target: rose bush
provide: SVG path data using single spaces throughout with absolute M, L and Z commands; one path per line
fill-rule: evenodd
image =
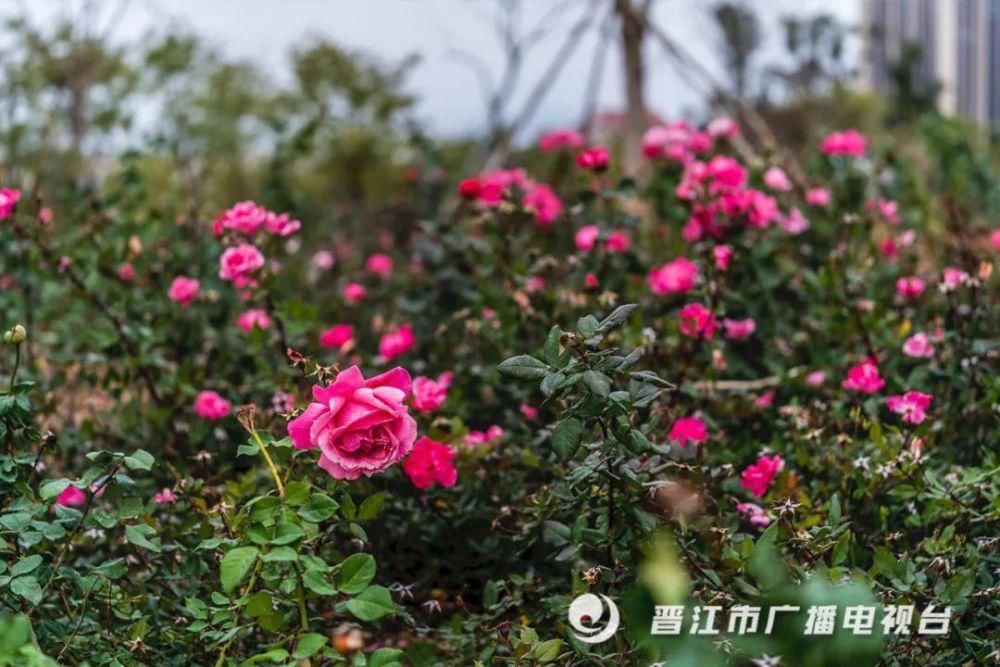
M 619 178 L 621 156 L 569 131 L 553 132 L 516 159 L 524 165 L 444 178 L 440 155 L 416 140 L 403 211 L 390 208 L 345 230 L 341 217 L 282 212 L 297 196 L 283 180 L 285 145 L 278 145 L 265 204 L 220 202 L 221 213 L 163 193 L 156 161 L 128 158 L 93 191 L 2 182 L 3 310 L 9 321 L 1 367 L 10 375 L 0 399 L 0 597 L 5 632 L 0 650 L 71 664 L 456 664 L 741 664 L 773 654 L 803 665 L 982 663 L 997 654 L 997 401 L 996 176 L 973 137 L 949 121 L 929 119 L 909 141 L 833 128 L 801 155 L 758 150 L 732 119 L 716 119 L 703 129 L 684 121 L 650 128 L 641 148 L 648 161 L 641 179 Z M 904 605 L 950 609 L 951 631 L 940 635 L 835 632 L 831 637 L 802 637 L 805 608 L 811 604 Z M 693 606 L 738 604 L 801 606 L 768 636 L 708 636 L 687 632 Z M 610 642 L 590 646 L 576 639 L 565 617 L 572 598 L 585 591 L 609 595 L 622 610 L 623 626 Z M 655 605 L 686 605 L 685 632 L 673 638 L 649 634 Z

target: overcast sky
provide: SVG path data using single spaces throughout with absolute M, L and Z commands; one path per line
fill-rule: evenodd
M 396 62 L 414 53 L 421 56 L 407 84 L 418 100 L 417 114 L 436 135 L 460 135 L 482 128 L 485 116 L 483 96 L 475 72 L 453 52 L 472 54 L 499 75 L 503 59 L 493 22 L 497 0 L 131 0 L 116 21 L 115 35 L 123 39 L 174 23 L 197 32 L 230 56 L 249 59 L 277 78 L 288 77 L 287 52 L 319 35 L 351 48 L 366 51 L 386 62 Z M 529 134 L 545 127 L 578 123 L 597 38 L 594 29 L 583 38 L 536 115 Z M 568 7 L 552 20 L 550 35 L 528 54 L 523 78 L 510 103 L 515 110 L 556 53 L 570 28 L 591 4 L 591 0 L 524 0 L 524 30 L 531 30 L 557 7 Z M 654 19 L 704 63 L 719 71 L 718 38 L 709 14 L 710 0 L 656 0 Z M 783 48 L 778 23 L 782 14 L 832 13 L 849 25 L 857 24 L 861 0 L 745 0 L 759 13 L 765 28 L 764 61 L 779 56 Z M 699 108 L 701 100 L 682 81 L 652 43 L 648 52 L 647 98 L 651 109 L 667 117 Z M 621 109 L 623 95 L 617 47 L 612 41 L 599 98 L 601 109 Z M 32 0 L 26 5 L 41 18 L 58 11 L 80 12 L 81 0 Z M 119 0 L 104 0 L 98 12 L 104 21 L 112 15 Z M 594 0 L 604 10 L 609 0 Z

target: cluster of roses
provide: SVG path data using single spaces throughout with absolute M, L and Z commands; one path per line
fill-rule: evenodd
M 232 283 L 237 289 L 250 290 L 257 286 L 257 273 L 265 264 L 265 257 L 253 241 L 262 233 L 282 238 L 295 234 L 301 227 L 301 222 L 293 219 L 286 213 L 275 213 L 251 201 L 243 201 L 220 213 L 212 224 L 213 232 L 218 238 L 229 232 L 233 237 L 233 244 L 226 248 L 220 256 L 219 278 Z M 189 306 L 198 294 L 200 287 L 200 280 L 182 275 L 175 278 L 169 288 L 167 297 L 185 307 Z M 266 311 L 259 309 L 250 309 L 241 316 L 238 323 L 241 328 L 248 331 L 256 327 L 267 328 L 271 323 Z M 250 298 L 250 291 L 244 291 L 245 298 Z
M 560 216 L 563 210 L 562 202 L 551 186 L 530 179 L 524 169 L 498 169 L 465 179 L 459 183 L 459 192 L 465 198 L 475 202 L 485 208 L 495 208 L 506 202 L 519 201 L 522 208 L 531 213 L 539 227 L 547 228 Z

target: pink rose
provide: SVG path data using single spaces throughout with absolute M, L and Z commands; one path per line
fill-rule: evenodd
M 180 304 L 183 307 L 188 307 L 196 296 L 198 292 L 200 284 L 198 280 L 183 276 L 178 276 L 172 282 L 169 288 L 168 295 L 169 299 Z
M 652 292 L 660 295 L 674 293 L 686 292 L 694 288 L 696 279 L 698 275 L 698 266 L 682 256 L 672 261 L 665 263 L 662 267 L 652 267 L 647 276 L 647 282 Z
M 821 151 L 828 155 L 847 155 L 857 157 L 863 157 L 866 151 L 866 139 L 862 134 L 852 128 L 847 130 L 841 131 L 831 133 L 824 138 L 821 144 Z
M 802 213 L 798 208 L 792 208 L 787 215 L 778 220 L 780 226 L 783 230 L 792 235 L 798 235 L 803 233 L 810 228 L 810 222 Z
M 318 465 L 336 479 L 354 480 L 363 475 L 369 477 L 386 469 L 400 460 L 410 452 L 417 435 L 417 427 L 404 402 L 410 390 L 410 376 L 405 369 L 398 367 L 366 380 L 356 365 L 338 374 L 332 385 L 313 387 L 313 401 L 302 415 L 288 423 L 288 433 L 296 448 L 319 448 L 321 453 Z
M 996 229 L 991 232 L 990 238 L 991 244 L 995 250 L 1000 250 L 1000 229 Z
M 362 300 L 366 295 L 366 290 L 363 285 L 356 283 L 350 283 L 344 287 L 343 294 L 344 298 L 350 303 L 356 303 Z
M 935 353 L 935 349 L 926 333 L 919 332 L 910 337 L 905 341 L 902 350 L 907 356 L 917 358 L 929 358 L 933 357 Z
M 735 121 L 728 117 L 718 117 L 709 122 L 707 129 L 708 134 L 716 138 L 733 137 L 740 135 L 740 127 Z
M 810 386 L 817 387 L 823 385 L 826 379 L 826 372 L 822 370 L 817 370 L 809 373 L 806 377 L 806 383 Z
M 580 153 L 576 157 L 576 162 L 579 167 L 583 169 L 598 172 L 603 171 L 608 168 L 609 160 L 609 151 L 604 146 L 594 146 Z
M 581 148 L 584 143 L 584 137 L 578 132 L 574 130 L 566 129 L 547 132 L 542 135 L 538 142 L 538 148 L 544 152 L 553 152 L 562 148 L 573 149 Z
M 320 334 L 319 342 L 323 347 L 332 348 L 336 348 L 342 351 L 349 345 L 353 344 L 355 332 L 353 326 L 349 324 L 336 324 Z
M 252 236 L 264 225 L 268 215 L 268 210 L 252 201 L 247 200 L 236 204 L 219 214 L 213 224 L 213 229 L 216 236 L 220 236 L 225 229 L 233 230 L 248 236 Z
M 587 289 L 596 289 L 599 284 L 598 280 L 594 273 L 589 272 L 585 275 L 584 284 Z
M 215 391 L 207 390 L 203 390 L 197 395 L 194 405 L 194 411 L 200 417 L 207 420 L 218 420 L 227 416 L 230 410 L 230 403 Z
M 668 433 L 668 438 L 677 443 L 682 449 L 689 441 L 698 443 L 706 441 L 708 437 L 707 429 L 703 421 L 697 417 L 684 417 L 676 420 Z
M 21 196 L 20 190 L 8 188 L 0 188 L 0 221 L 4 220 L 12 215 Z
M 605 242 L 605 246 L 610 253 L 620 253 L 625 252 L 631 247 L 631 238 L 627 232 L 618 230 L 609 234 Z
M 335 263 L 335 258 L 332 252 L 326 250 L 322 250 L 315 253 L 312 258 L 313 265 L 318 269 L 324 271 L 331 269 Z
M 476 447 L 480 445 L 484 445 L 489 444 L 503 436 L 504 432 L 502 428 L 498 425 L 494 425 L 489 427 L 486 431 L 471 430 L 464 439 L 463 444 L 468 447 Z
M 733 252 L 732 248 L 727 245 L 718 245 L 713 248 L 713 253 L 716 269 L 723 271 L 728 270 L 731 260 Z
M 753 503 L 742 502 L 737 504 L 736 508 L 737 512 L 746 516 L 751 524 L 757 526 L 766 526 L 770 524 L 771 520 L 764 510 L 758 505 Z
M 896 287 L 898 294 L 905 299 L 913 299 L 920 296 L 925 289 L 925 284 L 923 280 L 918 277 L 915 276 L 911 277 L 902 277 L 897 280 Z
M 390 361 L 401 356 L 411 349 L 415 343 L 415 338 L 412 332 L 412 327 L 408 324 L 402 326 L 395 330 L 385 333 L 381 338 L 379 344 L 379 352 L 383 359 Z
M 87 495 L 85 491 L 73 485 L 69 485 L 58 495 L 55 502 L 60 506 L 75 507 L 81 506 L 87 501 Z
M 723 321 L 723 325 L 726 331 L 726 338 L 733 340 L 743 340 L 749 337 L 755 332 L 756 326 L 755 321 L 751 318 L 740 320 L 725 318 Z
M 128 262 L 121 264 L 118 268 L 118 278 L 124 282 L 129 282 L 133 280 L 135 276 L 135 268 Z
M 238 327 L 243 330 L 248 332 L 252 331 L 255 327 L 262 330 L 271 327 L 272 321 L 264 309 L 250 309 L 241 314 L 237 322 Z
M 245 243 L 226 249 L 220 257 L 220 265 L 219 278 L 231 281 L 237 287 L 244 287 L 253 283 L 251 275 L 264 265 L 264 258 L 261 252 L 252 244 Z
M 705 305 L 698 303 L 691 303 L 684 306 L 678 313 L 680 320 L 679 328 L 682 334 L 692 337 L 703 337 L 707 339 L 711 339 L 717 326 L 716 316 Z
M 153 498 L 154 502 L 161 504 L 174 504 L 177 500 L 177 496 L 168 488 L 164 488 L 163 490 L 155 494 Z
M 394 265 L 392 258 L 384 254 L 374 254 L 369 256 L 365 264 L 365 270 L 382 278 L 386 278 L 390 277 L 393 271 Z
M 775 455 L 773 456 L 760 456 L 757 462 L 744 470 L 741 477 L 741 486 L 751 492 L 754 497 L 760 497 L 766 494 L 769 487 L 777 475 L 784 468 L 784 462 L 781 456 Z
M 574 243 L 577 249 L 581 251 L 588 252 L 593 249 L 600 234 L 600 228 L 596 225 L 588 225 L 578 229 L 574 236 Z
M 871 394 L 878 392 L 885 386 L 885 382 L 881 377 L 877 366 L 870 360 L 866 359 L 860 363 L 850 368 L 848 372 L 848 378 L 841 383 L 844 388 L 854 390 L 862 393 Z
M 410 455 L 403 462 L 402 466 L 404 471 L 416 488 L 423 490 L 429 488 L 435 483 L 448 487 L 454 486 L 457 480 L 457 472 L 453 460 L 457 455 L 457 451 L 448 445 L 434 441 L 425 436 L 416 442 Z
M 929 407 L 933 399 L 932 395 L 916 391 L 908 391 L 902 395 L 891 396 L 886 400 L 886 404 L 889 409 L 895 413 L 903 415 L 903 421 L 915 425 L 922 423 L 926 417 L 926 411 Z
M 412 384 L 412 407 L 419 412 L 430 412 L 435 410 L 443 404 L 447 396 L 447 391 L 450 386 L 452 378 L 452 373 L 444 372 L 436 380 L 422 376 L 415 378 Z
M 301 223 L 299 220 L 291 219 L 289 213 L 278 214 L 268 211 L 265 218 L 264 223 L 265 228 L 271 233 L 280 237 L 289 237 L 301 229 Z
M 520 412 L 526 421 L 536 421 L 539 415 L 539 411 L 537 408 L 526 403 L 522 403 L 519 408 Z
M 831 202 L 831 193 L 826 187 L 815 187 L 808 190 L 806 194 L 806 200 L 809 205 L 817 207 L 827 207 Z
M 769 167 L 766 171 L 763 177 L 764 183 L 773 190 L 782 192 L 786 192 L 792 189 L 792 184 L 786 173 L 778 167 Z
M 537 224 L 542 227 L 548 227 L 562 213 L 563 205 L 561 201 L 549 185 L 532 183 L 525 193 L 522 203 L 523 207 L 534 214 Z

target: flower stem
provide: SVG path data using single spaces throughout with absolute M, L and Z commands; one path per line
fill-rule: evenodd
M 269 468 L 279 493 L 280 498 L 283 500 L 285 495 L 284 487 L 277 469 L 273 461 L 268 452 L 264 443 L 255 429 L 251 429 L 251 433 L 261 452 Z
M 17 344 L 15 347 L 15 360 L 13 368 L 10 379 L 9 389 L 12 393 L 16 380 L 16 378 L 20 363 L 21 357 L 21 345 Z

